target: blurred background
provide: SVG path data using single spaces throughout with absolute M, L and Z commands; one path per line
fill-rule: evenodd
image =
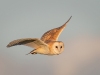
M 100 75 L 100 0 L 48 0 L 50 1 L 44 0 L 0 0 L 0 75 Z M 58 27 L 65 23 L 69 18 L 71 16 L 73 17 L 72 18 L 62 33 L 59 38 L 59 40 L 64 42 L 65 44 L 65 48 L 63 53 L 59 55 L 52 56 L 42 55 L 25 55 L 34 49 L 24 46 L 17 46 L 9 48 L 6 48 L 6 46 L 10 41 L 21 38 L 40 38 L 44 32 L 53 28 Z

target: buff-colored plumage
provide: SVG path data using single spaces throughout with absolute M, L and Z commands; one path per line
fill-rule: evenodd
M 43 34 L 43 37 L 42 35 L 41 39 L 36 38 L 32 38 L 18 39 L 10 42 L 7 46 L 8 47 L 10 47 L 18 45 L 23 45 L 28 46 L 34 48 L 34 50 L 33 50 L 28 54 L 37 54 L 52 55 L 57 55 L 61 53 L 62 53 L 62 52 L 64 49 L 64 43 L 60 41 L 57 41 L 60 34 L 63 30 L 67 24 L 70 20 L 72 16 L 71 16 L 67 22 L 61 26 L 50 30 Z

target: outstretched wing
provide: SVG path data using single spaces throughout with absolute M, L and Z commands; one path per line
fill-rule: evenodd
M 34 48 L 38 48 L 44 45 L 47 46 L 47 44 L 40 40 L 36 38 L 27 38 L 23 39 L 18 39 L 10 42 L 7 46 L 8 47 L 10 47 L 18 45 L 23 45 L 28 46 Z
M 61 26 L 57 28 L 52 29 L 43 34 L 43 37 L 42 35 L 41 40 L 45 42 L 49 40 L 53 41 L 57 41 L 60 34 L 62 32 L 66 25 L 70 20 L 72 16 L 71 16 L 66 23 Z

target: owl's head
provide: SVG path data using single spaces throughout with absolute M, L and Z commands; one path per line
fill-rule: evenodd
M 64 43 L 60 41 L 53 41 L 52 43 L 51 41 L 51 45 L 50 49 L 52 54 L 58 54 L 62 53 L 62 52 L 64 49 Z M 50 45 L 50 44 L 49 43 L 49 45 Z

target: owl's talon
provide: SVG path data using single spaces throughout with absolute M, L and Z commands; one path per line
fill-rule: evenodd
M 32 52 L 34 53 L 30 53 L 33 54 L 38 54 L 36 52 Z
M 38 54 L 35 52 L 31 52 L 25 55 L 32 54 Z
M 29 53 L 25 55 L 31 54 Z

